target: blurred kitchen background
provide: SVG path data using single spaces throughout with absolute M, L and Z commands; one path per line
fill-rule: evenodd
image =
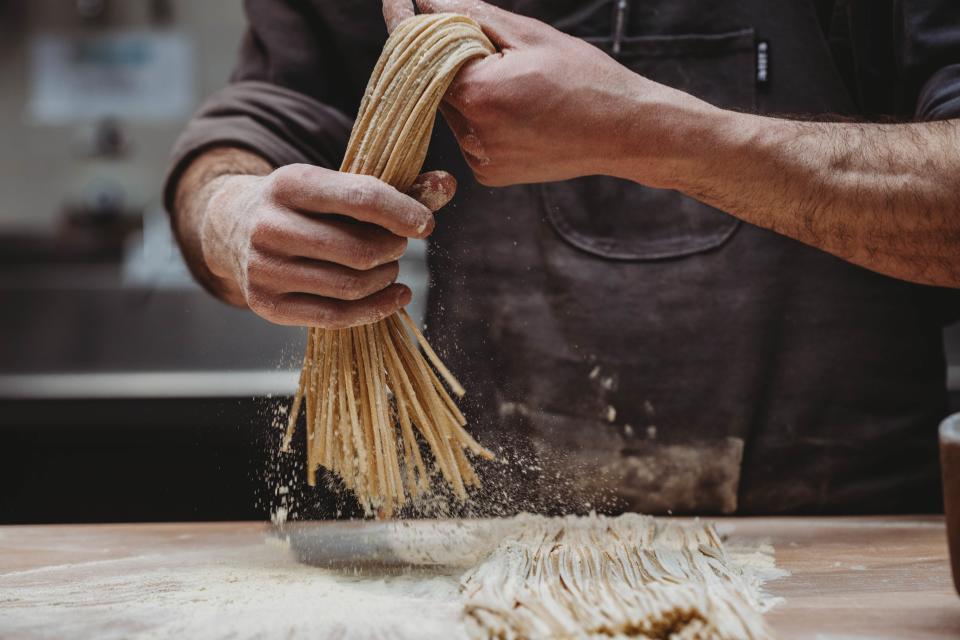
M 217 302 L 192 283 L 174 245 L 160 201 L 161 183 L 171 143 L 198 102 L 226 82 L 244 26 L 240 0 L 0 0 L 0 499 L 0 523 L 263 518 L 272 499 L 263 473 L 273 468 L 276 408 L 294 387 L 304 332 L 277 327 Z M 423 246 L 413 246 L 404 264 L 404 281 L 415 287 L 415 306 L 424 302 Z M 948 334 L 954 404 L 960 409 L 960 330 Z
M 304 331 L 278 327 L 217 302 L 192 282 L 173 242 L 160 193 L 168 153 L 177 134 L 200 101 L 227 81 L 244 27 L 241 0 L 0 0 L 0 523 L 265 518 L 271 499 L 263 475 L 273 468 L 276 408 L 295 387 Z M 414 313 L 422 314 L 426 277 L 422 245 L 412 247 L 403 265 L 405 282 L 414 286 Z

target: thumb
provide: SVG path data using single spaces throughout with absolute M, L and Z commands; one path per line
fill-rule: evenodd
M 439 13 L 444 12 L 455 13 L 468 16 L 477 22 L 496 47 L 501 50 L 511 48 L 524 41 L 525 36 L 529 35 L 532 24 L 536 25 L 541 24 L 533 19 L 518 15 L 478 0 L 416 0 L 416 4 L 422 13 Z
M 432 212 L 436 212 L 448 203 L 453 197 L 457 188 L 457 182 L 454 176 L 444 171 L 432 171 L 420 175 L 409 189 L 407 194 L 429 208 Z

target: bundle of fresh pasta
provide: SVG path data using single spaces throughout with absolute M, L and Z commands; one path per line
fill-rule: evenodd
M 306 413 L 308 482 L 313 486 L 320 465 L 339 476 L 367 511 L 387 518 L 408 501 L 429 492 L 431 474 L 437 469 L 458 499 L 467 499 L 467 487 L 480 485 L 467 453 L 489 459 L 494 456 L 465 431 L 466 420 L 444 385 L 461 397 L 465 390 L 444 365 L 404 310 L 375 324 L 335 330 L 311 327 L 298 389 L 290 415 L 283 449 L 288 450 L 300 412 Z M 370 80 L 353 129 L 341 171 L 375 176 L 405 193 L 422 169 L 439 104 L 458 70 L 469 60 L 493 53 L 494 47 L 474 21 L 455 14 L 435 14 L 412 17 L 400 24 L 388 40 Z M 430 450 L 431 458 L 423 459 L 421 441 Z

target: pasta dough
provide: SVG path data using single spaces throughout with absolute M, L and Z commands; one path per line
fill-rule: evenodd
M 771 638 L 761 613 L 768 605 L 760 595 L 759 580 L 730 559 L 713 525 L 698 523 L 684 525 L 629 513 L 617 518 L 591 517 L 546 518 L 529 516 L 521 517 L 520 526 L 483 562 L 465 574 L 462 580 L 466 613 L 472 637 L 510 639 L 619 637 L 742 640 Z
M 367 511 L 388 518 L 399 507 L 431 490 L 430 478 L 436 468 L 459 500 L 467 499 L 467 487 L 480 484 L 466 453 L 490 459 L 494 456 L 465 432 L 466 421 L 439 378 L 460 397 L 465 390 L 441 362 L 404 310 L 396 315 L 374 324 L 341 330 L 310 328 L 306 353 L 283 447 L 287 451 L 299 414 L 306 405 L 308 482 L 313 486 L 320 465 L 338 475 Z M 495 49 L 474 21 L 463 16 L 448 14 L 416 16 L 401 23 L 388 40 L 363 97 L 341 170 L 375 176 L 405 193 L 422 169 L 439 103 L 459 68 L 471 59 L 492 53 Z M 421 455 L 420 442 L 426 443 L 433 457 L 432 463 Z

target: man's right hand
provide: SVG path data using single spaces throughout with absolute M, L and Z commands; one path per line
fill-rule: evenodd
M 396 312 L 410 302 L 411 289 L 395 282 L 408 238 L 425 238 L 434 228 L 433 213 L 451 199 L 457 185 L 451 175 L 434 171 L 420 177 L 408 196 L 373 177 L 343 173 L 309 165 L 288 165 L 265 175 L 221 175 L 208 181 L 194 198 L 202 203 L 194 216 L 176 216 L 181 236 L 194 235 L 203 268 L 218 281 L 214 287 L 228 302 L 243 304 L 266 319 L 278 324 L 340 328 L 375 322 Z M 188 200 L 178 193 L 178 204 Z

